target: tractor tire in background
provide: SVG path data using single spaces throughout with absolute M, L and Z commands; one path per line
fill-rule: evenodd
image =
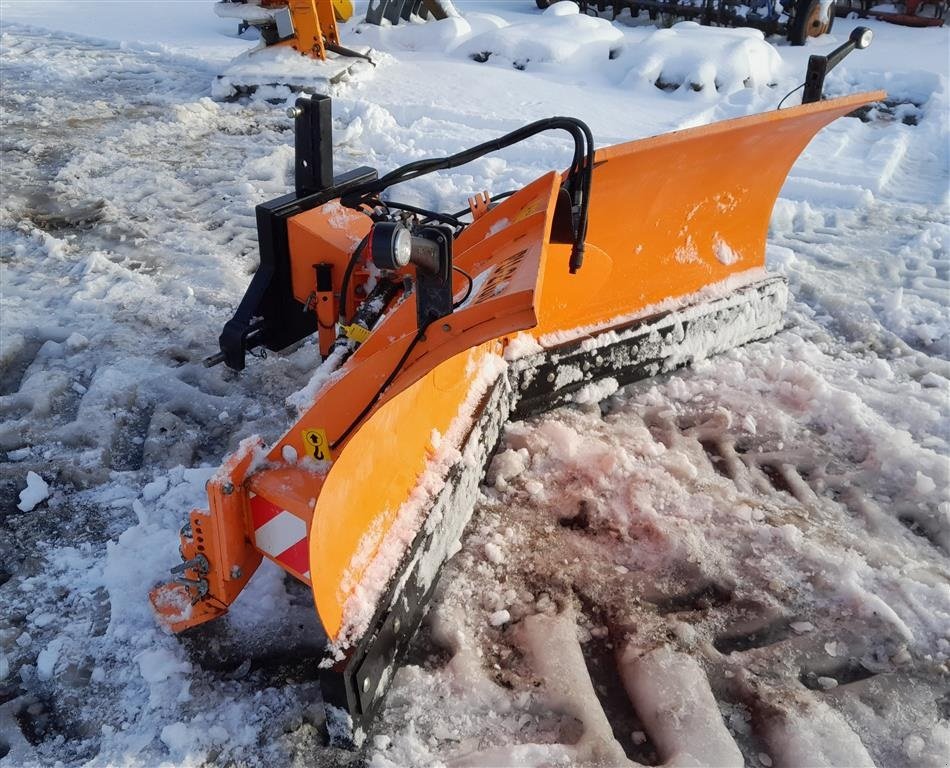
M 797 46 L 804 45 L 806 40 L 810 37 L 816 37 L 831 32 L 835 15 L 834 3 L 824 3 L 820 0 L 798 0 L 795 6 L 794 15 L 789 24 L 787 37 L 791 44 Z

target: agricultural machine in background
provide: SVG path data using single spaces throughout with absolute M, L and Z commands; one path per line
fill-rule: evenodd
M 202 643 L 201 625 L 225 614 L 265 557 L 310 589 L 327 644 L 320 677 L 329 738 L 340 745 L 361 743 L 433 595 L 440 568 L 456 550 L 477 501 L 479 484 L 508 419 L 522 418 L 578 400 L 593 383 L 608 379 L 614 388 L 665 372 L 781 330 L 788 291 L 784 278 L 765 272 L 765 242 L 773 204 L 791 166 L 815 134 L 834 119 L 884 97 L 882 91 L 821 101 L 821 85 L 828 68 L 870 41 L 870 30 L 857 30 L 851 40 L 828 56 L 812 56 L 801 105 L 595 150 L 590 129 L 574 117 L 546 118 L 452 156 L 416 161 L 381 175 L 369 166 L 333 173 L 331 101 L 328 97 L 299 98 L 289 112 L 295 122 L 295 190 L 256 208 L 261 263 L 235 313 L 218 338 L 220 351 L 205 362 L 241 370 L 253 349 L 283 350 L 314 334 L 315 376 L 297 398 L 298 419 L 273 446 L 246 439 L 207 483 L 208 509 L 192 509 L 180 535 L 181 564 L 172 569 L 172 580 L 153 589 L 150 600 L 162 625 Z M 567 171 L 550 170 L 522 188 L 491 195 L 475 189 L 467 207 L 457 212 L 429 210 L 397 200 L 392 189 L 427 174 L 453 169 L 551 130 L 569 135 L 573 148 Z
M 634 19 L 644 14 L 649 20 L 667 24 L 677 20 L 691 20 L 703 25 L 757 28 L 767 35 L 784 35 L 792 45 L 803 45 L 808 38 L 821 36 L 831 31 L 835 17 L 847 17 L 874 18 L 907 26 L 942 26 L 948 14 L 948 0 L 909 0 L 887 3 L 875 0 L 765 0 L 575 0 L 583 13 L 611 13 L 615 19 L 626 9 Z M 535 0 L 538 8 L 545 9 L 558 0 Z
M 328 51 L 347 56 L 361 57 L 365 55 L 341 46 L 336 22 L 349 20 L 354 12 L 354 0 L 220 0 L 214 4 L 215 13 L 221 18 L 237 20 L 239 35 L 253 27 L 259 34 L 264 47 L 286 46 L 312 58 L 326 60 Z M 409 20 L 443 19 L 456 12 L 450 0 L 369 0 L 365 22 L 381 25 L 384 20 L 393 25 Z
M 950 4 L 945 0 L 908 0 L 893 2 L 880 2 L 880 0 L 836 0 L 836 15 L 842 17 L 857 16 L 861 18 L 874 18 L 901 25 L 916 27 L 936 27 L 943 26 L 950 11 Z
M 703 25 L 733 27 L 749 27 L 758 29 L 766 35 L 784 35 L 793 45 L 802 45 L 810 37 L 817 37 L 831 31 L 835 14 L 832 0 L 575 0 L 582 12 L 611 13 L 615 19 L 626 9 L 634 19 L 643 15 L 653 21 L 668 24 L 678 20 L 691 20 Z M 555 0 L 534 0 L 540 9 L 548 8 Z
M 884 5 L 873 0 L 837 0 L 574 0 L 584 13 L 609 13 L 616 19 L 626 9 L 634 19 L 644 14 L 650 20 L 666 24 L 676 20 L 691 20 L 704 25 L 756 28 L 768 35 L 783 35 L 794 45 L 803 45 L 808 38 L 818 37 L 831 31 L 835 16 L 859 15 L 911 26 L 941 26 L 947 14 L 948 0 L 906 0 L 895 5 Z M 341 46 L 336 21 L 347 21 L 354 13 L 354 0 L 219 0 L 214 7 L 218 17 L 238 20 L 240 34 L 253 27 L 258 30 L 264 47 L 286 46 L 315 59 L 326 60 L 328 51 L 341 56 L 367 58 L 366 54 Z M 368 0 L 365 23 L 391 25 L 444 18 L 458 13 L 450 0 Z M 538 7 L 544 10 L 557 0 L 535 0 Z

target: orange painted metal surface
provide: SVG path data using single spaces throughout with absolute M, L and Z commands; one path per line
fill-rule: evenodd
M 192 592 L 179 583 L 164 584 L 150 591 L 150 600 L 156 612 L 168 628 L 176 632 L 223 615 L 261 563 L 262 556 L 251 544 L 246 521 L 246 495 L 242 486 L 257 452 L 264 448 L 259 438 L 245 440 L 237 452 L 231 455 L 207 484 L 209 511 L 193 510 L 189 517 L 191 535 L 181 538 L 181 554 L 185 562 L 204 555 L 209 565 L 207 572 L 190 574 L 206 580 L 208 598 L 192 603 Z
M 346 604 L 357 597 L 360 582 L 406 500 L 411 498 L 435 450 L 433 430 L 444 434 L 471 393 L 482 362 L 521 330 L 537 336 L 587 325 L 602 325 L 665 300 L 690 295 L 703 287 L 764 264 L 765 239 L 772 206 L 792 163 L 821 127 L 861 105 L 884 97 L 877 92 L 747 117 L 603 149 L 596 153 L 585 263 L 575 276 L 568 273 L 569 246 L 551 234 L 563 230 L 565 211 L 558 205 L 561 174 L 549 173 L 481 215 L 454 241 L 454 262 L 473 276 L 473 290 L 465 304 L 417 337 L 415 296 L 404 296 L 384 315 L 370 336 L 315 394 L 312 404 L 266 455 L 270 468 L 297 475 L 280 492 L 280 507 L 309 516 L 309 574 L 317 611 L 331 641 L 342 631 Z M 333 290 L 339 292 L 345 263 L 370 226 L 369 218 L 332 204 L 294 217 L 289 224 L 294 294 L 302 302 L 315 292 L 315 262 L 334 263 Z M 246 502 L 222 501 L 219 486 L 209 487 L 213 525 L 231 557 L 261 558 L 251 542 Z M 350 429 L 409 350 L 406 363 L 357 429 Z M 218 572 L 211 593 L 217 606 L 226 606 L 236 593 Z M 222 471 L 243 491 L 232 495 L 245 499 L 244 474 L 236 468 Z M 248 486 L 266 495 L 265 483 L 252 478 Z M 466 284 L 460 278 L 454 285 L 459 297 Z M 301 579 L 301 568 L 287 569 Z
M 541 294 L 541 316 L 537 334 L 606 322 L 620 314 L 629 313 L 674 297 L 689 294 L 738 272 L 764 266 L 766 237 L 773 204 L 795 160 L 821 128 L 869 101 L 882 99 L 885 94 L 877 92 L 764 113 L 671 133 L 601 149 L 596 154 L 584 267 L 572 276 L 566 268 L 569 251 L 546 262 Z
M 501 351 L 501 342 L 492 341 L 449 358 L 379 408 L 350 440 L 326 478 L 315 508 L 310 538 L 310 556 L 313 594 L 316 608 L 328 637 L 336 639 L 341 631 L 346 601 L 354 596 L 367 568 L 395 522 L 404 502 L 411 498 L 429 459 L 434 453 L 433 432 L 444 435 L 456 417 L 471 388 L 471 378 L 486 354 Z M 407 519 L 417 525 L 425 513 L 423 498 L 416 498 L 420 505 Z M 414 529 L 409 525 L 399 543 L 409 546 Z
M 334 9 L 332 0 L 270 0 L 261 4 L 267 7 L 275 8 L 286 6 L 290 12 L 295 32 L 294 36 L 275 44 L 282 46 L 291 47 L 305 55 L 323 60 L 326 58 L 326 44 L 339 45 L 339 37 Z
M 342 207 L 338 201 L 333 201 L 289 219 L 287 227 L 291 255 L 291 278 L 295 298 L 304 304 L 316 289 L 315 265 L 319 263 L 329 263 L 333 265 L 332 281 L 333 291 L 338 296 L 342 288 L 343 273 L 352 253 L 369 231 L 372 223 L 369 217 L 351 209 Z M 354 308 L 357 297 L 352 289 L 347 299 L 348 306 Z

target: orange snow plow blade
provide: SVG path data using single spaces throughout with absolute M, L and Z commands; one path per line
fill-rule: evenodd
M 380 178 L 369 168 L 334 177 L 317 147 L 330 131 L 328 101 L 299 99 L 296 193 L 258 207 L 261 265 L 238 311 L 222 333 L 217 361 L 241 370 L 247 351 L 262 346 L 278 351 L 316 332 L 323 361 L 310 387 L 296 395 L 300 418 L 269 451 L 249 443 L 209 483 L 210 512 L 195 511 L 182 537 L 183 562 L 175 581 L 153 590 L 152 602 L 165 624 L 177 632 L 224 614 L 264 556 L 312 587 L 315 607 L 327 637 L 329 666 L 320 678 L 331 732 L 337 740 L 360 741 L 431 596 L 440 566 L 456 550 L 477 498 L 478 485 L 507 419 L 519 418 L 580 399 L 594 382 L 609 380 L 615 388 L 779 331 L 787 294 L 784 280 L 765 273 L 765 241 L 771 210 L 792 163 L 821 127 L 884 94 L 875 92 L 742 118 L 593 151 L 587 127 L 572 118 L 551 118 L 449 158 L 414 163 Z M 427 172 L 446 170 L 549 129 L 566 130 L 575 141 L 574 159 L 566 173 L 550 172 L 510 195 L 472 207 L 472 221 L 383 200 L 382 191 Z M 314 133 L 301 149 L 301 129 Z

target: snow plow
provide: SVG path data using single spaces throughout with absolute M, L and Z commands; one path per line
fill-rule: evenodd
M 255 349 L 282 350 L 314 334 L 322 360 L 309 385 L 293 397 L 300 417 L 273 446 L 247 439 L 207 483 L 209 508 L 192 510 L 180 534 L 182 562 L 150 596 L 159 620 L 173 632 L 185 631 L 224 615 L 265 557 L 309 587 L 328 643 L 320 678 L 330 739 L 336 744 L 359 745 L 425 612 L 442 565 L 458 549 L 484 473 L 506 422 L 574 402 L 594 401 L 622 386 L 778 332 L 788 296 L 784 279 L 765 272 L 765 243 L 771 210 L 788 171 L 812 137 L 829 122 L 885 95 L 876 92 L 810 103 L 595 150 L 589 127 L 573 117 L 544 119 L 455 155 L 412 163 L 382 175 L 367 166 L 333 175 L 331 103 L 328 97 L 298 98 L 291 111 L 296 130 L 295 190 L 256 209 L 261 262 L 240 305 L 219 338 L 220 352 L 207 360 L 241 370 Z M 574 145 L 567 171 L 551 170 L 523 188 L 494 196 L 473 194 L 466 209 L 451 214 L 393 200 L 390 189 L 423 175 L 457 167 L 550 130 L 568 133 Z
M 238 35 L 252 27 L 258 30 L 263 46 L 287 46 L 304 55 L 322 60 L 327 59 L 327 52 L 339 49 L 340 43 L 336 20 L 346 20 L 353 14 L 352 3 L 347 0 L 260 0 L 253 2 L 230 0 L 220 0 L 214 4 L 215 14 L 221 18 L 237 20 L 239 24 Z
M 353 0 L 219 0 L 213 4 L 217 17 L 238 21 L 238 35 L 253 27 L 259 32 L 260 43 L 231 62 L 224 72 L 217 76 L 212 88 L 213 97 L 220 100 L 229 100 L 254 93 L 261 89 L 286 89 L 296 93 L 313 93 L 346 79 L 360 69 L 375 65 L 368 49 L 358 50 L 341 45 L 337 23 L 352 17 Z
M 328 52 L 346 51 L 345 55 L 355 55 L 340 45 L 337 21 L 347 22 L 354 14 L 354 3 L 350 0 L 219 0 L 213 4 L 217 17 L 237 20 L 239 36 L 252 27 L 258 30 L 263 46 L 286 46 L 312 58 L 326 60 Z M 385 22 L 394 25 L 401 21 L 440 19 L 457 14 L 450 0 L 370 0 L 364 22 L 379 25 Z
M 211 92 L 215 99 L 229 100 L 265 89 L 287 89 L 296 93 L 316 93 L 374 64 L 369 47 L 359 50 L 341 45 L 337 22 L 349 20 L 354 11 L 353 0 L 219 0 L 213 4 L 216 15 L 221 18 L 237 21 L 239 35 L 252 28 L 259 32 L 260 44 L 238 57 L 217 77 Z M 441 19 L 458 14 L 450 0 L 372 0 L 368 5 L 365 22 L 379 25 L 432 18 Z M 307 62 L 318 66 L 301 64 L 301 56 Z

